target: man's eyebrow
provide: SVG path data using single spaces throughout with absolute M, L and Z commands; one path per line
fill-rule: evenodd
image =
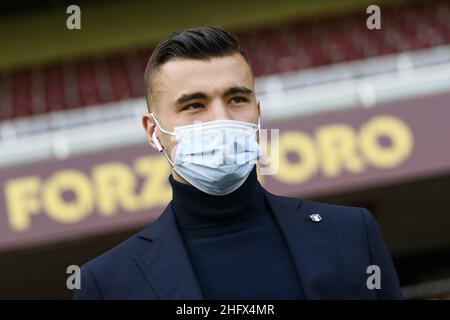
M 236 86 L 228 89 L 224 92 L 224 96 L 225 96 L 238 93 L 243 94 L 249 95 L 253 93 L 253 91 L 248 88 L 244 86 Z
M 176 104 L 180 105 L 185 103 L 188 101 L 196 99 L 207 99 L 208 97 L 206 93 L 202 92 L 193 92 L 195 93 L 190 93 L 184 94 L 175 101 L 175 105 Z M 253 93 L 254 92 L 250 89 L 244 86 L 234 86 L 236 87 L 231 87 L 227 89 L 224 93 L 224 97 L 225 96 L 238 93 L 249 95 Z
M 205 93 L 201 92 L 196 92 L 192 93 L 184 94 L 175 101 L 175 104 L 183 104 L 188 101 L 196 99 L 206 99 L 207 97 L 207 95 Z

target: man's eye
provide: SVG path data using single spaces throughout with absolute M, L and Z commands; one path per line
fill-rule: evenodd
M 180 110 L 192 110 L 197 109 L 203 107 L 203 105 L 199 103 L 192 103 L 194 104 L 190 104 L 185 106 Z
M 231 99 L 233 101 L 237 103 L 246 102 L 249 100 L 247 98 L 238 96 L 239 97 L 235 97 Z

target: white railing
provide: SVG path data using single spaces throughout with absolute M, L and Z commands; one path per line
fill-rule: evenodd
M 371 108 L 386 102 L 450 91 L 450 46 L 440 47 L 388 56 L 380 57 L 269 76 L 257 79 L 255 84 L 258 99 L 261 100 L 263 125 L 273 120 L 299 117 L 308 114 L 353 108 Z M 0 168 L 36 161 L 55 158 L 62 160 L 76 154 L 94 152 L 126 145 L 145 143 L 145 135 L 140 123 L 140 117 L 146 110 L 145 98 L 141 98 L 95 106 L 0 122 Z

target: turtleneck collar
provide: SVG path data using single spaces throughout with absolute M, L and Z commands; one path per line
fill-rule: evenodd
M 173 195 L 172 203 L 173 209 L 179 225 L 182 228 L 198 228 L 211 227 L 231 224 L 259 214 L 264 207 L 264 196 L 262 187 L 257 179 L 256 166 L 255 166 L 243 184 L 236 190 L 229 194 L 222 196 L 217 196 L 208 194 L 198 189 L 191 185 L 182 183 L 175 180 L 171 174 L 169 177 L 169 181 L 172 187 Z

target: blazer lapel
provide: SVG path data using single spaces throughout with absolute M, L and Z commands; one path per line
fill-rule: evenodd
M 325 213 L 316 211 L 308 207 L 308 204 L 298 199 L 288 198 L 276 196 L 265 190 L 266 199 L 273 214 L 284 236 L 293 257 L 298 273 L 300 277 L 306 299 L 339 299 L 338 280 L 338 259 L 334 240 Z M 312 221 L 310 215 L 315 213 L 318 214 L 323 218 L 317 222 Z
M 146 278 L 160 299 L 183 299 L 187 300 L 196 299 L 203 299 L 199 285 L 194 272 L 186 249 L 180 233 L 177 226 L 171 203 L 169 204 L 159 218 L 151 225 L 140 233 L 139 237 L 150 242 L 148 247 L 142 252 L 134 257 L 140 267 Z

